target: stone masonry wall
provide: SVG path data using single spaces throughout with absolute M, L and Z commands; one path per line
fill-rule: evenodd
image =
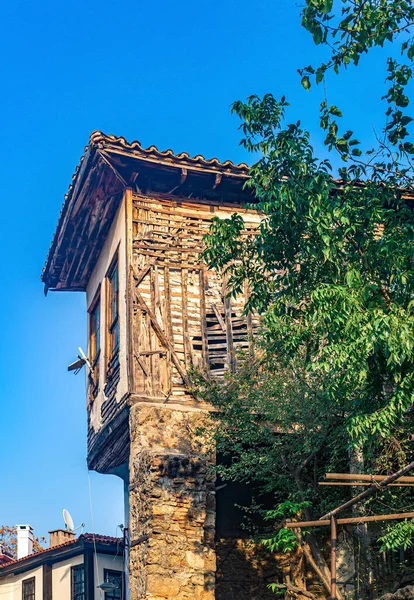
M 216 581 L 216 600 L 275 600 L 275 594 L 268 587 L 269 583 L 278 582 L 283 571 L 283 559 L 269 553 L 252 540 L 248 539 L 226 538 L 221 538 L 216 541 L 217 564 Z
M 289 574 L 293 564 L 287 555 L 273 555 L 251 540 L 234 537 L 216 539 L 215 523 L 216 509 L 215 478 L 211 468 L 212 456 L 199 430 L 208 424 L 209 414 L 200 410 L 186 410 L 142 403 L 132 405 L 130 411 L 131 452 L 130 457 L 130 578 L 131 600 L 270 600 L 275 596 L 266 586 L 272 582 L 289 581 Z M 312 583 L 313 573 L 304 573 L 304 578 Z M 312 588 L 318 598 L 325 596 Z
M 202 427 L 208 417 L 200 411 L 183 411 L 140 404 L 131 407 L 130 424 L 131 432 L 130 483 L 130 530 L 131 534 L 130 575 L 131 600 L 151 599 L 156 600 L 174 599 L 179 600 L 215 600 L 215 552 L 214 548 L 215 514 L 214 478 L 208 468 L 209 459 L 201 437 L 197 435 L 197 429 Z

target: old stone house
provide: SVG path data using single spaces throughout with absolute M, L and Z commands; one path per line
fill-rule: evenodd
M 158 150 L 154 146 L 144 149 L 139 143 L 94 132 L 76 171 L 65 199 L 42 277 L 46 290 L 86 292 L 89 330 L 87 411 L 88 415 L 88 467 L 102 473 L 118 474 L 124 481 L 130 539 L 129 550 L 130 593 L 133 600 L 145 598 L 162 599 L 267 598 L 266 582 L 274 578 L 274 571 L 230 523 L 234 501 L 228 488 L 217 490 L 208 463 L 205 444 L 196 431 L 207 419 L 209 407 L 198 402 L 189 391 L 189 369 L 193 366 L 205 368 L 218 377 L 234 367 L 238 348 L 246 346 L 257 324 L 254 316 L 242 316 L 246 295 L 232 300 L 226 297 L 226 282 L 218 273 L 209 271 L 200 259 L 203 235 L 208 231 L 213 216 L 226 217 L 239 210 L 251 230 L 258 226 L 260 215 L 241 206 L 251 198 L 243 187 L 248 175 L 248 165 Z

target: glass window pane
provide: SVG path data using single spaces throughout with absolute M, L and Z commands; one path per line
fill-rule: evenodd
M 84 565 L 80 565 L 72 568 L 72 600 L 85 600 L 85 584 L 84 569 Z
M 108 293 L 107 297 L 108 307 L 107 325 L 108 329 L 109 337 L 108 360 L 112 360 L 116 351 L 118 350 L 119 340 L 119 326 L 118 322 L 119 302 L 119 268 L 117 263 L 115 263 L 112 268 L 112 269 L 108 275 Z
M 99 300 L 98 298 L 98 302 L 94 312 L 94 322 L 95 344 L 95 355 L 93 358 L 99 353 L 100 349 L 100 305 Z
M 122 572 L 119 571 L 105 570 L 104 575 L 105 582 L 114 584 L 116 586 L 113 590 L 109 590 L 105 592 L 105 600 L 120 600 L 122 597 Z
M 34 577 L 29 579 L 22 582 L 22 599 L 25 600 L 35 600 L 35 579 Z

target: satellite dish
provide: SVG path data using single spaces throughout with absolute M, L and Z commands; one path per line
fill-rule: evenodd
M 74 523 L 72 518 L 68 510 L 67 509 L 63 509 L 63 517 L 66 527 L 69 531 L 74 531 Z
M 89 370 L 89 371 L 93 371 L 89 360 L 83 351 L 81 347 L 79 347 L 78 350 L 77 360 L 72 363 L 68 366 L 68 371 L 74 371 L 76 376 L 81 369 L 82 369 L 85 363 Z

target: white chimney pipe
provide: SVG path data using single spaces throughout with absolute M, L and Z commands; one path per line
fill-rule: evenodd
M 30 525 L 26 524 L 27 525 L 16 525 L 17 535 L 17 559 L 20 559 L 30 555 L 33 553 L 33 541 L 34 543 L 33 529 Z

